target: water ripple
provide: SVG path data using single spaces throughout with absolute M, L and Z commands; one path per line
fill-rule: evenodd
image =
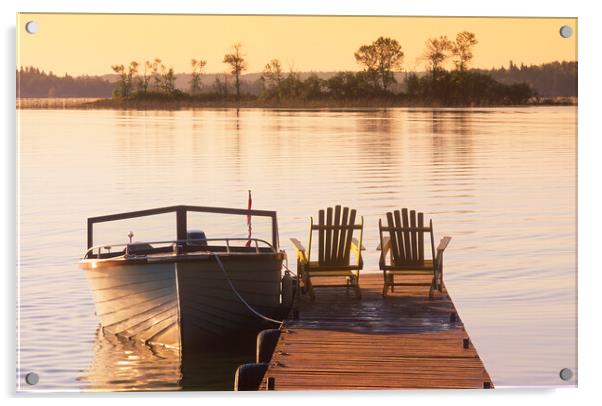
M 254 207 L 278 210 L 282 246 L 291 253 L 290 236 L 306 240 L 308 219 L 320 208 L 338 203 L 355 207 L 365 218 L 366 272 L 377 272 L 378 219 L 386 212 L 403 207 L 417 208 L 433 219 L 437 238 L 448 234 L 454 237 L 446 255 L 445 279 L 462 318 L 496 385 L 560 385 L 558 369 L 576 367 L 576 217 L 576 145 L 575 109 L 571 107 L 542 108 L 456 109 L 407 109 L 332 111 L 223 110 L 155 112 L 21 110 L 20 203 L 20 284 L 19 377 L 32 370 L 40 374 L 39 389 L 148 390 L 231 388 L 233 366 L 252 360 L 252 355 L 204 354 L 195 361 L 215 374 L 192 371 L 175 356 L 113 340 L 98 333 L 91 294 L 77 262 L 85 247 L 85 219 L 90 216 L 174 204 L 246 207 L 246 189 L 253 189 Z M 159 216 L 149 221 L 99 226 L 98 241 L 122 242 L 131 228 L 139 239 L 172 238 L 173 219 Z M 244 224 L 199 216 L 189 221 L 209 235 L 239 235 Z M 268 226 L 257 219 L 254 229 L 257 237 L 268 237 Z

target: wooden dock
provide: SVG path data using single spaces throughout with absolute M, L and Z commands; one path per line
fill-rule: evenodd
M 298 302 L 299 320 L 286 320 L 260 390 L 326 390 L 460 388 L 492 388 L 493 384 L 476 350 L 471 343 L 453 304 L 445 289 L 429 301 L 427 288 L 419 286 L 398 287 L 384 299 L 381 294 L 383 285 L 382 274 L 369 274 L 363 273 L 360 280 L 362 299 L 358 301 L 352 290 L 330 288 L 325 290 L 316 289 L 316 298 L 314 303 L 302 295 Z

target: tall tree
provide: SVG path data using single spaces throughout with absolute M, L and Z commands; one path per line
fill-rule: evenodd
M 114 97 L 125 97 L 127 92 L 126 86 L 127 74 L 125 68 L 123 64 L 115 65 L 111 66 L 112 70 L 119 76 L 119 81 L 117 82 L 117 86 L 114 91 Z
M 201 86 L 201 77 L 202 71 L 206 65 L 206 60 L 201 60 L 191 59 L 192 73 L 192 77 L 190 82 L 191 88 L 191 94 L 195 94 L 199 93 Z
M 137 76 L 139 63 L 135 61 L 131 61 L 128 67 L 126 80 L 127 94 L 128 96 L 132 93 L 134 89 L 134 83 L 136 74 Z
M 280 61 L 277 59 L 273 59 L 270 63 L 266 64 L 263 71 L 261 78 L 264 84 L 267 96 L 270 97 L 275 96 L 280 100 L 281 94 L 281 90 L 282 82 L 284 78 Z
M 162 88 L 164 92 L 168 94 L 172 94 L 176 92 L 175 81 L 175 74 L 173 68 L 168 69 L 162 66 Z
M 383 91 L 387 91 L 390 84 L 395 83 L 394 71 L 400 71 L 402 67 L 404 54 L 398 41 L 391 38 L 386 38 L 381 36 L 371 44 L 361 46 L 354 55 L 357 62 L 365 67 L 365 70 L 369 76 L 374 78 L 375 85 L 380 87 Z
M 152 75 L 154 83 L 154 90 L 156 91 L 160 91 L 161 87 L 161 82 L 162 82 L 160 69 L 164 68 L 164 65 L 162 65 L 162 60 L 159 58 L 155 58 L 152 63 Z
M 153 65 L 150 61 L 146 60 L 144 63 L 139 83 L 140 91 L 143 93 L 147 93 L 151 76 Z
M 138 64 L 136 61 L 132 61 L 127 68 L 123 64 L 117 65 L 112 65 L 111 67 L 114 72 L 119 75 L 119 80 L 117 83 L 117 87 L 115 95 L 119 97 L 127 97 L 131 95 L 133 89 L 134 79 L 138 71 Z
M 175 73 L 172 67 L 169 68 L 163 64 L 159 58 L 156 58 L 153 64 L 153 68 L 154 86 L 156 90 L 167 94 L 171 94 L 176 91 L 175 82 Z
M 457 34 L 455 42 L 453 43 L 452 52 L 455 58 L 454 63 L 457 69 L 462 72 L 466 70 L 468 63 L 472 60 L 473 56 L 473 48 L 478 42 L 476 38 L 475 34 L 467 31 L 464 31 Z
M 232 53 L 224 55 L 223 63 L 229 64 L 231 68 L 231 72 L 235 77 L 235 84 L 237 100 L 240 100 L 240 77 L 241 73 L 247 69 L 247 63 L 242 52 L 242 44 L 238 43 L 232 46 Z
M 426 45 L 427 49 L 426 50 L 425 57 L 429 64 L 432 73 L 433 81 L 436 80 L 437 73 L 442 69 L 442 65 L 449 57 L 454 44 L 445 36 L 440 36 L 440 37 L 427 40 Z

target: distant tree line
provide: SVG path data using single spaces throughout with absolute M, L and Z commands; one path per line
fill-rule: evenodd
M 17 97 L 44 98 L 63 97 L 61 98 L 74 97 L 86 97 L 95 98 L 110 97 L 113 89 L 113 84 L 98 76 L 83 76 L 73 77 L 66 74 L 61 77 L 57 76 L 52 72 L 45 72 L 33 67 L 20 68 L 16 73 L 17 81 Z
M 429 74 L 419 77 L 416 73 L 408 74 L 405 79 L 405 91 L 393 91 L 393 86 L 397 84 L 396 73 L 402 71 L 404 56 L 401 44 L 393 38 L 380 37 L 370 44 L 360 46 L 353 55 L 363 70 L 356 72 L 339 72 L 326 80 L 312 74 L 303 81 L 299 74 L 291 69 L 286 73 L 279 59 L 273 59 L 266 64 L 260 79 L 261 87 L 258 97 L 261 101 L 280 103 L 284 101 L 347 100 L 385 99 L 394 102 L 416 103 L 435 105 L 486 105 L 525 104 L 537 94 L 527 82 L 506 84 L 496 80 L 489 74 L 468 70 L 473 57 L 473 51 L 478 42 L 474 33 L 464 31 L 457 34 L 453 41 L 443 36 L 427 39 L 423 59 L 429 68 Z M 139 62 L 131 62 L 129 66 L 119 65 L 112 66 L 113 70 L 119 77 L 113 97 L 128 98 L 189 98 L 206 100 L 235 98 L 239 102 L 242 96 L 250 99 L 254 95 L 241 93 L 241 75 L 247 68 L 247 62 L 240 43 L 232 46 L 231 52 L 224 55 L 223 62 L 227 65 L 230 76 L 230 85 L 226 74 L 222 80 L 217 76 L 211 90 L 203 92 L 201 76 L 207 61 L 196 59 L 191 60 L 192 72 L 189 91 L 183 92 L 175 87 L 175 76 L 171 68 L 166 68 L 158 58 L 153 62 L 146 62 L 142 65 L 149 70 L 155 86 L 150 89 L 144 85 L 146 74 L 139 75 Z M 445 64 L 451 58 L 454 68 L 449 71 L 445 69 Z
M 577 88 L 578 66 L 576 61 L 559 61 L 538 65 L 530 65 L 528 66 L 521 63 L 519 67 L 511 60 L 508 68 L 503 67 L 486 71 L 480 70 L 478 72 L 490 74 L 495 80 L 506 84 L 513 83 L 518 81 L 527 83 L 536 90 L 540 96 L 549 97 L 573 97 L 577 96 Z
M 209 75 L 205 73 L 206 59 L 196 58 L 191 60 L 191 74 L 178 75 L 159 58 L 142 62 L 133 61 L 126 65 L 117 64 L 111 67 L 118 80 L 111 84 L 99 77 L 57 78 L 31 68 L 22 69 L 17 72 L 21 83 L 21 93 L 35 91 L 38 95 L 25 97 L 45 97 L 50 94 L 48 82 L 60 82 L 64 79 L 66 85 L 75 81 L 90 89 L 96 86 L 102 89 L 102 96 L 110 94 L 117 99 L 152 100 L 225 101 L 255 100 L 275 104 L 291 101 L 310 101 L 385 100 L 395 104 L 458 105 L 489 105 L 524 104 L 538 96 L 576 96 L 577 62 L 557 62 L 536 66 L 516 66 L 511 62 L 508 68 L 485 70 L 469 69 L 474 55 L 474 48 L 478 43 L 475 34 L 465 31 L 457 34 L 453 40 L 443 36 L 427 39 L 421 60 L 427 67 L 427 73 L 403 72 L 404 53 L 400 43 L 393 38 L 380 37 L 370 44 L 360 46 L 353 56 L 362 70 L 341 72 L 326 75 L 315 73 L 307 74 L 285 69 L 279 59 L 273 59 L 266 64 L 260 76 L 254 75 L 243 76 L 248 64 L 241 44 L 236 44 L 222 57 L 227 69 L 223 74 Z M 70 97 L 55 85 L 52 92 L 57 97 Z M 190 79 L 182 83 L 184 77 Z M 113 88 L 108 92 L 107 85 Z

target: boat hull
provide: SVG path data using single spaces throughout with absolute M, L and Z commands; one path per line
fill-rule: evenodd
M 220 268 L 212 255 L 189 258 L 138 262 L 125 260 L 89 261 L 82 266 L 86 271 L 96 305 L 96 313 L 104 331 L 129 340 L 135 340 L 154 345 L 162 345 L 173 348 L 202 349 L 206 344 L 231 336 L 237 332 L 257 326 L 261 320 L 240 300 L 230 285 L 229 280 L 236 290 L 253 309 L 271 318 L 279 311 L 282 255 L 278 253 L 271 254 L 220 255 L 226 274 Z

